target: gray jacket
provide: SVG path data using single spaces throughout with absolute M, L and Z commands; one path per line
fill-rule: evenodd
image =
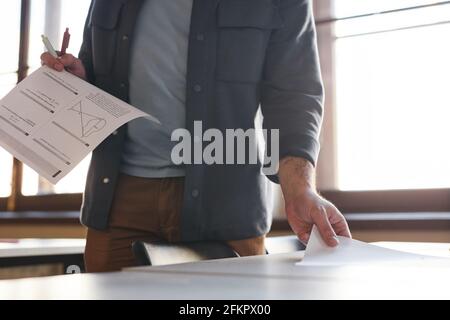
M 323 115 L 323 87 L 320 74 L 314 22 L 312 14 L 312 0 L 194 0 L 190 36 L 187 83 L 186 121 L 188 130 L 193 134 L 193 122 L 201 119 L 205 131 L 209 128 L 246 130 L 255 126 L 255 116 L 260 105 L 264 117 L 263 128 L 280 130 L 280 158 L 287 156 L 303 157 L 315 164 L 319 151 L 318 139 Z M 182 215 L 182 240 L 187 241 L 213 239 L 220 240 L 243 239 L 266 234 L 270 228 L 271 217 L 266 203 L 267 177 L 262 175 L 260 163 L 255 165 L 186 165 L 185 191 Z M 83 43 L 79 56 L 86 68 L 90 82 L 123 100 L 128 101 L 130 47 L 133 40 L 133 31 L 142 0 L 93 0 L 86 24 Z M 104 141 L 93 153 L 82 208 L 82 223 L 91 228 L 103 230 L 108 227 L 109 214 L 119 173 L 123 145 L 127 127 L 125 126 Z M 277 181 L 277 176 L 270 176 L 270 180 Z

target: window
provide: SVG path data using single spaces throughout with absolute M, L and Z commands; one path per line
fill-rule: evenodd
M 71 35 L 69 52 L 77 55 L 81 45 L 85 20 L 91 0 L 79 0 L 75 1 L 71 0 L 31 0 L 31 7 L 30 36 L 29 62 L 30 70 L 33 71 L 40 66 L 40 56 L 44 49 L 41 39 L 41 34 L 47 35 L 50 41 L 57 47 L 59 47 L 65 28 L 69 27 Z
M 327 95 L 326 110 L 318 175 L 318 186 L 345 212 L 373 209 L 378 206 L 379 210 L 406 210 L 406 208 L 429 210 L 450 210 L 450 150 L 447 146 L 447 138 L 450 134 L 450 91 L 448 87 L 450 80 L 450 43 L 447 39 L 450 32 L 450 1 L 422 0 L 314 0 L 322 66 Z M 76 54 L 82 40 L 82 32 L 90 0 L 12 0 L 0 2 L 0 21 L 12 28 L 1 28 L 2 39 L 9 44 L 2 52 L 0 64 L 0 97 L 10 90 L 21 77 L 40 66 L 39 56 L 44 49 L 39 36 L 44 32 L 55 45 L 59 44 L 65 27 L 69 27 L 72 35 L 70 51 Z M 5 197 L 9 197 L 8 209 L 60 210 L 79 206 L 80 193 L 83 189 L 89 159 L 85 160 L 75 171 L 56 186 L 52 186 L 30 169 L 13 160 L 11 156 L 0 148 L 0 209 L 5 208 Z
M 333 57 L 333 90 L 327 94 L 334 94 L 334 136 L 336 155 L 335 190 L 378 190 L 444 188 L 450 188 L 450 150 L 447 146 L 447 139 L 450 135 L 450 92 L 448 88 L 450 81 L 450 43 L 447 39 L 450 32 L 450 3 L 446 1 L 387 1 L 335 0 L 334 5 L 334 18 L 326 23 L 332 24 L 334 40 Z
M 11 192 L 11 183 L 12 177 L 13 161 L 12 156 L 5 151 L 0 147 L 0 177 L 1 175 L 0 184 L 0 197 L 8 197 Z M 10 90 L 14 87 L 17 78 L 17 74 L 4 73 L 6 74 L 0 74 L 0 99 Z
M 2 59 L 0 63 L 0 97 L 4 96 L 22 78 L 40 67 L 40 55 L 45 50 L 41 40 L 41 34 L 46 34 L 57 48 L 61 42 L 62 35 L 66 27 L 70 27 L 71 39 L 69 51 L 76 55 L 81 45 L 85 20 L 91 0 L 13 0 L 0 3 L 0 21 L 9 28 L 2 28 L 2 40 L 9 45 L 2 49 Z M 59 209 L 73 207 L 75 202 L 79 202 L 79 196 L 68 201 L 63 196 L 58 203 L 54 197 L 35 199 L 31 196 L 78 193 L 83 192 L 89 159 L 85 159 L 73 172 L 61 181 L 58 185 L 54 186 L 38 176 L 35 172 L 17 161 L 13 162 L 12 156 L 0 148 L 0 168 L 1 172 L 0 189 L 0 197 L 8 197 L 14 201 L 8 201 L 8 210 L 21 209 L 50 208 L 55 206 Z M 18 71 L 18 65 L 24 66 Z M 3 201 L 0 199 L 0 209 Z
M 40 67 L 40 55 L 45 50 L 42 44 L 40 34 L 46 34 L 54 45 L 60 44 L 65 28 L 69 27 L 71 35 L 70 47 L 67 51 L 76 55 L 81 45 L 85 19 L 91 0 L 47 0 L 45 1 L 32 1 L 31 10 L 29 66 L 31 71 L 33 71 Z M 88 167 L 89 163 L 89 159 L 85 159 L 78 167 L 56 185 L 52 185 L 40 176 L 33 170 L 24 165 L 23 174 L 22 191 L 23 195 L 28 196 L 51 194 L 56 193 L 56 194 L 79 193 L 83 191 Z
M 322 149 L 318 167 L 318 185 L 324 195 L 332 201 L 344 212 L 397 212 L 450 211 L 450 150 L 446 146 L 450 130 L 447 124 L 450 118 L 450 93 L 447 87 L 450 79 L 450 45 L 447 39 L 450 32 L 450 1 L 410 0 L 318 0 L 314 2 L 323 75 L 327 94 L 325 118 L 321 141 Z
M 2 98 L 7 92 L 13 88 L 17 81 L 17 72 L 19 52 L 20 32 L 20 1 L 2 1 L 0 4 L 0 20 L 11 28 L 1 28 L 0 32 L 2 41 L 9 45 L 2 47 L 2 57 L 0 60 L 0 98 Z M 12 158 L 7 152 L 0 148 L 0 197 L 6 197 L 10 195 L 11 191 L 11 187 L 12 171 L 13 167 L 12 162 Z

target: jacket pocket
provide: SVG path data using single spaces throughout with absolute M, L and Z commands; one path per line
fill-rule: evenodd
M 217 56 L 217 72 L 216 76 L 218 80 L 237 82 L 260 82 L 266 51 L 271 32 L 275 29 L 282 27 L 282 21 L 277 6 L 278 0 L 221 0 L 218 7 L 217 18 L 218 35 Z
M 95 0 L 92 12 L 90 19 L 90 23 L 92 35 L 92 51 L 94 71 L 96 75 L 109 75 L 111 72 L 115 57 L 117 41 L 117 30 L 121 15 L 123 4 L 122 0 Z

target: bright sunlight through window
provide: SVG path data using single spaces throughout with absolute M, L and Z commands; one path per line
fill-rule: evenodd
M 450 187 L 450 87 L 450 5 L 439 6 L 339 21 L 336 25 L 336 48 L 335 52 L 336 74 L 338 177 L 338 188 L 342 190 L 409 189 Z M 360 1 L 336 1 L 336 10 L 351 12 L 352 4 Z M 401 1 L 403 5 L 414 4 L 419 1 Z

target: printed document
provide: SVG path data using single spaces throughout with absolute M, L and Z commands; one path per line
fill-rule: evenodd
M 392 264 L 405 263 L 410 266 L 419 264 L 420 265 L 430 262 L 436 263 L 437 262 L 450 265 L 450 259 L 432 256 L 422 255 L 406 252 L 386 248 L 343 237 L 338 237 L 340 244 L 336 247 L 329 247 L 322 239 L 316 226 L 314 226 L 310 236 L 304 257 L 297 265 L 302 266 L 334 266 L 365 265 Z
M 125 124 L 137 118 L 145 117 L 150 121 L 159 123 L 157 119 L 141 111 L 77 77 L 65 71 L 59 72 L 43 66 L 21 82 L 6 96 L 0 102 L 0 146 L 52 183 L 55 184 L 65 176 L 104 140 Z

